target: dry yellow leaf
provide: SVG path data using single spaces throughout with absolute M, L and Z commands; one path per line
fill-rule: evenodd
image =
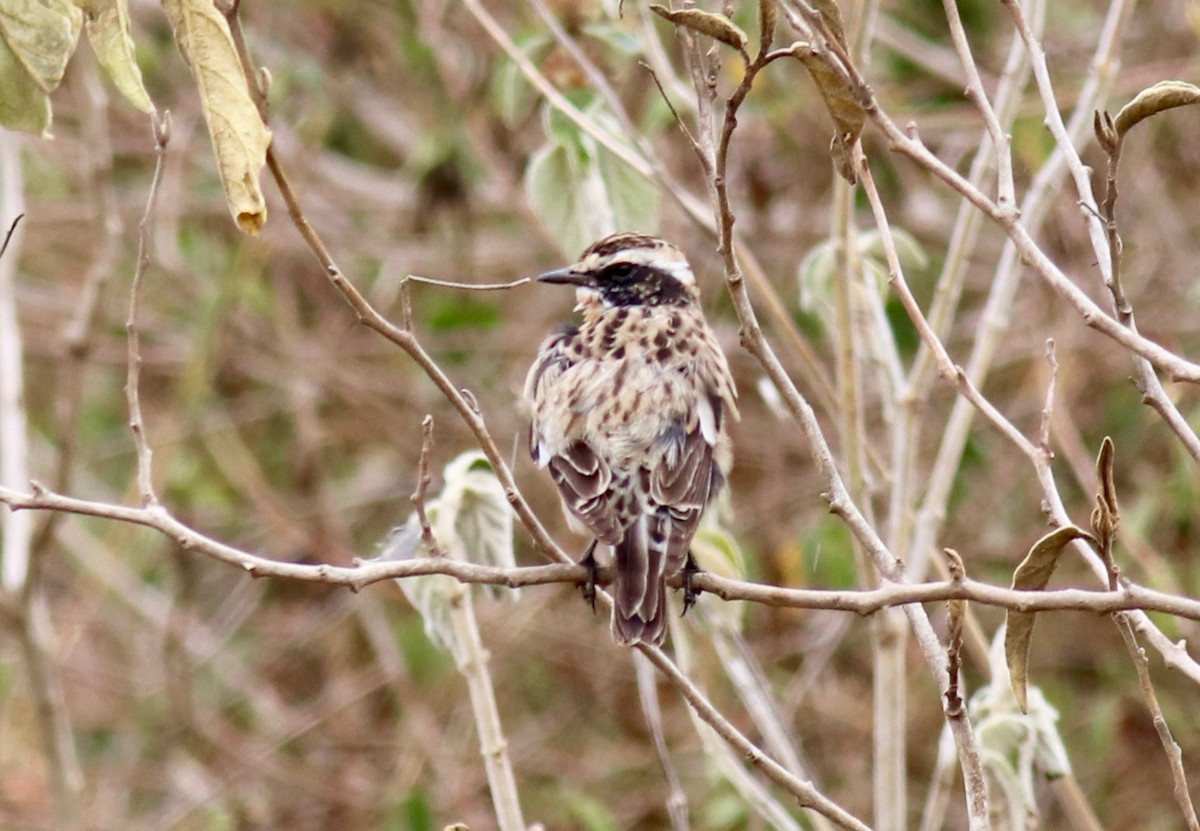
M 85 14 L 85 31 L 94 53 L 117 88 L 134 106 L 146 113 L 152 113 L 155 108 L 144 87 L 141 73 L 135 59 L 135 50 L 128 11 L 127 0 L 88 0 L 81 4 Z
M 258 178 L 264 165 L 271 134 L 263 122 L 247 84 L 227 22 L 210 0 L 162 0 L 174 28 L 177 44 L 191 67 L 200 91 L 203 109 L 212 139 L 220 175 L 230 210 L 239 227 L 250 234 L 257 234 L 266 221 L 267 209 Z

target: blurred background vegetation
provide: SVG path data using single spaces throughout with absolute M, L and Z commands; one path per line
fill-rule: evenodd
M 486 830 L 494 821 L 462 678 L 393 584 L 360 593 L 246 577 L 143 529 L 71 517 L 57 520 L 48 539 L 44 578 L 62 682 L 84 772 L 89 828 L 436 829 L 456 820 Z M 193 81 L 156 3 L 133 2 L 134 33 L 149 94 L 174 119 L 142 311 L 143 401 L 161 498 L 180 519 L 221 540 L 283 560 L 345 564 L 368 555 L 409 512 L 424 414 L 435 418 L 434 472 L 473 443 L 440 394 L 401 352 L 357 324 L 289 223 L 272 184 L 264 182 L 272 217 L 257 239 L 240 234 L 228 217 Z M 399 321 L 404 274 L 483 283 L 534 274 L 575 257 L 579 246 L 556 221 L 581 208 L 565 174 L 580 138 L 545 116 L 539 99 L 461 4 L 439 0 L 246 2 L 241 9 L 252 52 L 271 71 L 271 130 L 307 211 L 349 278 L 381 312 Z M 17 285 L 35 477 L 50 480 L 66 444 L 74 443 L 72 494 L 136 503 L 125 399 L 125 318 L 140 218 L 155 157 L 149 122 L 105 85 L 85 45 L 54 98 L 54 140 L 22 140 L 28 214 Z M 562 586 L 525 590 L 518 605 L 478 604 L 526 818 L 556 829 L 665 828 L 667 791 L 638 700 L 631 662 L 573 590 Z M 1057 342 L 1056 472 L 1069 509 L 1081 524 L 1091 510 L 1091 462 L 1104 434 L 1114 437 L 1124 513 L 1122 568 L 1141 583 L 1194 596 L 1200 588 L 1196 467 L 1130 384 L 1129 354 L 1089 329 L 1039 281 L 1025 280 L 986 394 L 1029 436 L 1037 433 L 1047 377 L 1045 339 Z M 795 586 L 852 587 L 859 578 L 847 532 L 826 511 L 805 444 L 758 393 L 759 367 L 741 348 L 711 239 L 654 187 L 634 179 L 612 186 L 635 222 L 681 244 L 698 272 L 707 312 L 730 356 L 743 398 L 727 522 L 753 579 Z M 1167 765 L 1116 629 L 1088 614 L 1044 617 L 1034 649 L 1034 676 L 1055 708 L 1078 778 L 1108 830 L 1180 827 Z M 830 235 L 829 121 L 814 87 L 797 66 L 774 66 L 762 76 L 741 117 L 732 160 L 738 224 L 803 332 L 832 372 L 830 320 L 819 301 L 801 306 L 801 265 Z M 841 614 L 747 607 L 743 629 L 824 792 L 858 816 L 870 816 L 871 670 L 868 622 Z M 1200 355 L 1196 192 L 1200 184 L 1200 112 L 1182 110 L 1151 120 L 1125 147 L 1120 205 L 1125 282 L 1142 331 L 1182 355 Z M 519 388 L 540 337 L 571 314 L 568 294 L 538 285 L 485 294 L 414 285 L 411 298 L 418 336 L 458 385 L 471 391 L 543 520 L 573 549 L 550 482 L 527 462 Z M 983 135 L 934 0 L 884 0 L 866 74 L 886 107 L 950 164 L 962 169 Z M 1044 530 L 1040 491 L 1025 461 L 988 427 L 975 428 L 938 543 L 959 549 L 973 577 L 1007 585 L 1014 566 Z M 553 0 L 549 10 L 598 64 L 677 178 L 702 194 L 699 167 L 642 67 L 644 7 Z M 0 638 L 0 827 L 32 830 L 52 824 L 52 802 L 19 644 Z M 894 157 L 869 128 L 863 140 L 892 219 L 920 250 L 907 275 L 923 305 L 929 301 L 959 201 L 928 176 Z M 1110 111 L 1156 80 L 1200 75 L 1196 0 L 1139 3 L 1126 33 Z M 664 727 L 699 829 L 765 828 L 708 765 L 681 701 L 663 688 Z M 1083 82 L 1106 7 L 1098 0 L 1050 3 L 1045 46 L 1064 109 Z M 582 107 L 595 100 L 587 81 L 527 4 L 491 2 L 488 8 L 547 77 Z M 943 717 L 930 679 L 914 657 L 907 731 L 913 811 L 928 788 Z M 1107 309 L 1074 196 L 1063 191 L 1040 238 L 1047 251 Z M 1200 717 L 1195 688 L 1151 659 L 1160 699 L 1191 772 L 1200 771 Z M 1001 70 L 1012 26 L 999 2 L 964 0 L 960 8 L 988 89 Z M 1004 235 L 985 226 L 948 349 L 965 360 Z M 1028 90 L 1012 136 L 1019 190 L 1053 149 L 1035 92 Z M 109 265 L 87 355 L 76 373 L 63 340 L 90 267 Z M 710 652 L 697 650 L 695 671 L 720 707 L 745 724 Z M 937 388 L 919 456 L 926 472 L 953 391 Z M 916 339 L 898 306 L 888 309 L 901 344 L 912 352 Z M 1194 424 L 1200 398 L 1183 386 L 1169 389 Z M 1058 581 L 1093 586 L 1083 566 L 1068 563 Z M 1044 828 L 1066 827 L 1060 808 L 1044 798 Z M 61 419 L 77 384 L 81 403 L 75 424 Z M 1163 619 L 1168 636 L 1196 638 L 1194 628 Z M 541 561 L 518 530 L 518 558 Z M 669 27 L 656 20 L 662 42 L 677 58 Z M 1002 613 L 976 610 L 990 633 Z M 968 660 L 966 681 L 977 687 L 982 668 Z M 1084 161 L 1104 170 L 1094 147 Z

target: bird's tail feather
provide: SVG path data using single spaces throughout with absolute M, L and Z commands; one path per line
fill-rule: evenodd
M 613 626 L 614 637 L 621 645 L 631 645 L 640 642 L 659 646 L 665 638 L 667 627 L 667 603 L 665 578 L 666 544 L 669 534 L 663 523 L 648 517 L 644 517 L 626 529 L 623 539 L 614 546 L 615 572 Z

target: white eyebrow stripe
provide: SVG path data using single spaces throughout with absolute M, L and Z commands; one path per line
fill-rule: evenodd
M 659 261 L 656 266 L 669 274 L 681 283 L 688 285 L 694 285 L 695 281 L 694 275 L 686 260 L 683 259 L 670 261 Z
M 608 265 L 623 262 L 635 265 L 649 266 L 666 273 L 683 284 L 691 286 L 695 284 L 695 277 L 686 259 L 679 252 L 662 249 L 637 248 L 623 251 L 609 259 L 604 265 Z M 602 267 L 601 259 L 592 254 L 582 265 L 590 270 Z

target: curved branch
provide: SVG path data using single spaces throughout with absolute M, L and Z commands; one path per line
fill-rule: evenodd
M 574 562 L 511 568 L 486 566 L 445 557 L 430 557 L 399 561 L 359 560 L 352 566 L 285 562 L 258 555 L 210 538 L 178 520 L 158 503 L 142 508 L 79 499 L 55 493 L 35 484 L 31 495 L 0 487 L 0 501 L 14 510 L 50 510 L 92 516 L 151 528 L 175 540 L 180 546 L 241 569 L 254 577 L 272 577 L 346 587 L 356 592 L 377 582 L 439 573 L 463 582 L 516 587 L 555 584 L 581 584 L 587 577 L 587 570 Z M 1117 591 L 1073 589 L 1022 592 L 966 578 L 916 584 L 888 582 L 871 590 L 799 589 L 725 578 L 704 571 L 692 577 L 695 588 L 727 601 L 745 601 L 778 608 L 817 609 L 850 612 L 866 616 L 891 607 L 959 600 L 1024 612 L 1051 611 L 1085 611 L 1100 614 L 1132 610 L 1154 611 L 1200 622 L 1200 600 L 1169 594 L 1126 581 Z M 601 585 L 611 582 L 611 572 L 602 566 L 596 579 Z M 668 582 L 677 589 L 683 585 L 679 574 Z

